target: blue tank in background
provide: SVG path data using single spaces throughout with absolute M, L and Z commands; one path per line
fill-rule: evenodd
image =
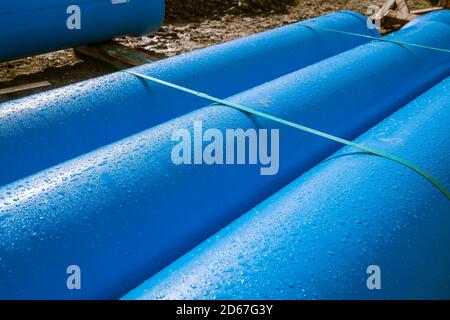
M 91 43 L 106 41 L 118 36 L 131 35 L 137 36 L 157 31 L 163 23 L 164 18 L 165 0 L 40 0 L 16 0 L 12 1 L 0 1 L 0 42 L 5 45 L 0 46 L 0 62 L 7 61 Z

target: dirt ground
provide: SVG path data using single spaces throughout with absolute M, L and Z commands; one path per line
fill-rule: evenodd
M 383 5 L 384 0 L 222 0 L 218 1 L 208 0 L 167 0 L 167 15 L 166 22 L 159 32 L 152 35 L 137 38 L 125 37 L 116 39 L 119 43 L 135 49 L 144 50 L 168 57 L 230 40 L 290 23 L 306 19 L 338 10 L 353 10 L 366 14 L 370 5 Z M 113 72 L 113 68 L 99 61 L 84 57 L 77 56 L 72 49 L 52 53 L 4 63 L 0 63 L 0 89 L 45 80 L 53 83 L 51 87 L 0 97 L 0 102 L 7 100 L 80 81 Z M 429 1 L 423 0 L 407 1 L 412 8 L 422 8 L 430 5 Z

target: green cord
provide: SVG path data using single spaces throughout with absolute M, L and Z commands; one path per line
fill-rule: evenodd
M 414 171 L 425 178 L 435 186 L 450 201 L 450 192 L 435 178 L 419 167 L 409 162 L 397 157 L 338 137 L 310 128 L 301 125 L 251 108 L 208 95 L 204 93 L 200 92 L 149 76 L 130 70 L 124 70 L 123 72 L 129 73 L 141 78 L 154 82 L 209 100 L 216 103 L 234 108 L 269 120 L 295 128 L 345 145 L 350 146 L 371 154 L 382 157 L 400 164 Z M 316 27 L 305 24 L 300 24 L 310 29 L 320 31 L 325 31 L 370 39 L 375 41 L 391 43 L 402 46 L 407 46 L 431 50 L 441 52 L 450 53 L 450 50 L 446 49 L 387 39 L 379 37 L 328 28 Z M 154 61 L 139 57 L 114 49 L 117 52 L 121 52 L 126 55 L 148 62 Z
M 327 28 L 320 27 L 316 27 L 305 24 L 300 24 L 310 29 L 320 31 L 325 31 L 342 34 L 352 36 L 364 38 L 373 40 L 381 42 L 393 43 L 402 46 L 407 46 L 436 51 L 441 52 L 450 53 L 450 50 L 448 49 L 441 48 L 429 46 L 406 42 L 387 39 L 385 38 L 356 33 L 345 31 Z
M 342 144 L 356 148 L 365 152 L 391 160 L 411 169 L 431 182 L 439 191 L 443 193 L 446 198 L 450 201 L 450 192 L 438 180 L 419 167 L 409 162 L 392 155 L 337 137 L 299 124 L 259 111 L 243 105 L 235 103 L 211 96 L 207 94 L 200 92 L 178 85 L 130 70 L 124 70 L 123 72 L 131 74 L 137 77 L 145 79 L 174 89 L 206 99 L 216 103 L 234 108 L 245 112 L 257 116 L 307 132 Z

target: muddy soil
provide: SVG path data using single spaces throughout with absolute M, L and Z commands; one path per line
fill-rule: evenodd
M 166 0 L 166 22 L 196 21 L 226 14 L 238 14 L 251 15 L 253 16 L 265 13 L 288 13 L 289 7 L 296 4 L 296 0 L 219 0 Z
M 314 17 L 323 14 L 339 10 L 353 10 L 366 14 L 370 5 L 382 6 L 384 0 L 378 0 L 216 0 L 167 0 L 167 17 L 166 22 L 159 32 L 149 36 L 135 38 L 129 37 L 118 38 L 116 41 L 131 48 L 148 51 L 168 57 L 248 35 L 290 23 Z M 52 53 L 5 63 L 0 63 L 0 89 L 45 80 L 52 83 L 51 87 L 0 97 L 0 102 L 37 92 L 69 84 L 113 72 L 113 68 L 101 62 L 76 55 L 72 49 Z M 429 1 L 423 0 L 407 1 L 412 8 L 422 8 L 430 5 Z

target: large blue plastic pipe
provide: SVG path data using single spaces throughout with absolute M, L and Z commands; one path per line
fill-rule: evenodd
M 409 169 L 389 160 L 362 153 L 352 148 L 346 147 L 252 210 L 126 296 L 125 299 L 378 299 L 450 299 L 450 201 L 425 179 Z M 356 141 L 362 144 L 387 151 L 426 169 L 446 186 L 450 188 L 450 128 L 448 124 L 450 117 L 450 77 L 374 128 Z M 381 290 L 368 290 L 367 281 L 375 269 L 366 270 L 370 266 L 379 266 Z M 368 284 L 378 284 L 376 279 L 370 279 Z
M 432 12 L 420 17 L 420 19 L 415 19 L 406 24 L 403 28 L 404 29 L 414 25 L 417 23 L 422 23 L 428 21 L 442 22 L 447 23 L 450 19 L 450 10 L 438 10 L 440 11 L 436 11 Z
M 0 105 L 0 186 L 126 137 L 208 104 L 202 99 L 159 86 L 151 87 L 134 76 L 118 73 Z M 341 52 L 367 42 L 369 40 L 324 32 L 316 32 L 299 24 L 287 26 L 140 67 L 135 70 L 225 98 Z M 339 12 L 307 21 L 311 25 L 377 35 L 367 28 L 365 18 L 354 12 Z
M 128 35 L 133 35 L 137 36 L 155 31 L 161 26 L 164 18 L 164 0 L 44 0 L 14 0 L 14 1 L 0 1 L 0 46 L 0 61 L 6 61 L 90 43 L 105 41 L 117 36 Z
M 290 181 L 337 149 L 338 145 L 316 137 L 282 128 L 280 132 L 280 170 L 277 176 L 260 176 L 260 165 L 174 165 L 170 155 L 177 142 L 170 141 L 175 129 L 192 128 L 194 120 L 203 120 L 203 128 L 227 128 L 256 129 L 273 125 L 231 108 L 213 105 L 196 111 L 28 178 L 3 187 L 0 191 L 1 232 L 0 253 L 0 298 L 118 298 L 227 224 L 259 203 Z M 450 62 L 445 54 L 416 48 L 409 49 L 394 44 L 377 42 L 356 48 L 231 98 L 233 102 L 238 102 L 351 139 L 360 134 L 450 72 Z M 450 48 L 450 24 L 425 23 L 397 33 L 392 39 Z M 83 276 L 83 290 L 67 291 L 65 269 L 70 265 L 80 265 Z

